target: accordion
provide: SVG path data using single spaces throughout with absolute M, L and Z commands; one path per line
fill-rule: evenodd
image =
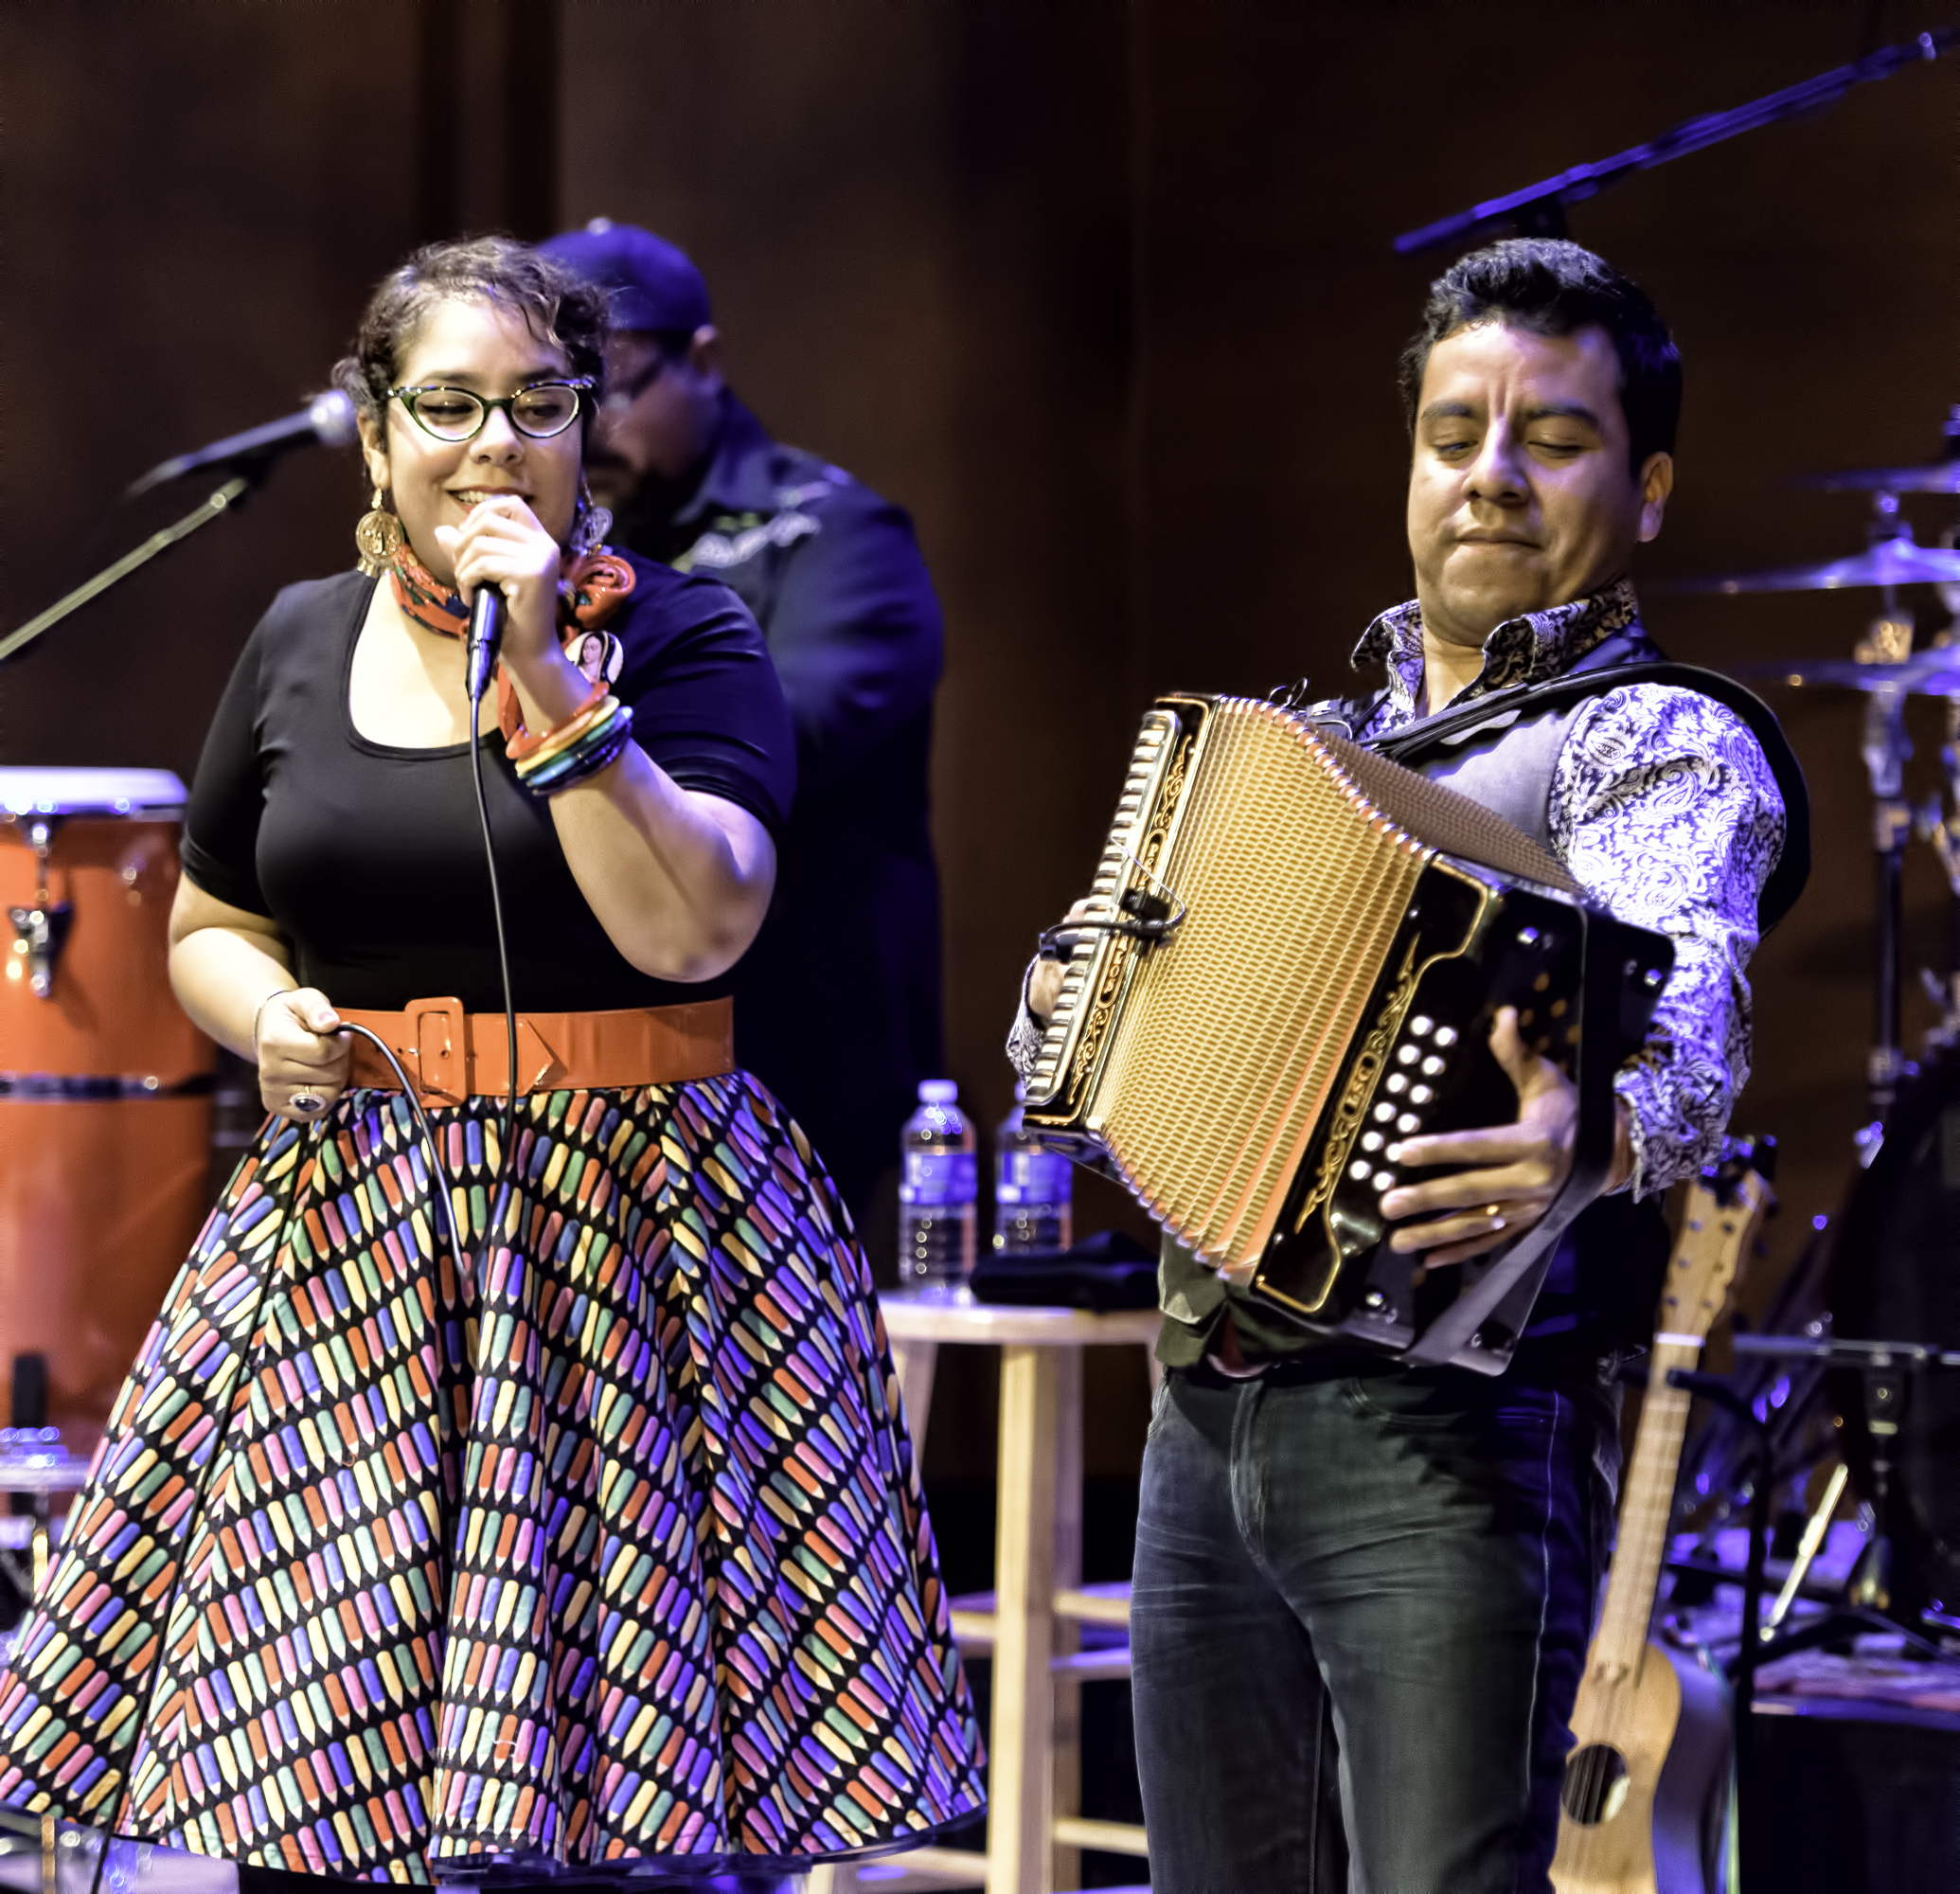
M 1073 920 L 1063 984 L 1025 1094 L 1025 1127 L 1073 1156 L 1112 1172 L 1170 1235 L 1262 1304 L 1313 1330 L 1367 1342 L 1414 1361 L 1502 1371 L 1565 1227 L 1597 1190 L 1612 1161 L 1614 1070 L 1642 1042 L 1673 957 L 1665 938 L 1617 921 L 1587 899 L 1550 852 L 1483 806 L 1269 703 L 1216 696 L 1161 697 L 1146 716 L 1083 919 Z M 1471 1263 L 1432 1270 L 1390 1247 L 1378 1199 L 1399 1180 L 1390 1152 L 1399 1137 L 1512 1122 L 1517 1092 L 1487 1045 L 1496 1010 L 1514 1005 L 1525 1043 L 1564 1068 L 1578 1092 L 1573 1174 L 1541 1223 Z

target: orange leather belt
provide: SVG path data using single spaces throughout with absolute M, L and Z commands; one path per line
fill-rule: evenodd
M 704 1079 L 735 1070 L 732 999 L 724 998 L 670 1007 L 610 1011 L 517 1014 L 517 1089 L 521 1095 L 543 1090 L 631 1088 Z M 508 1088 L 510 1067 L 504 1013 L 468 1013 L 458 998 L 416 999 L 401 1013 L 339 1009 L 342 1019 L 371 1028 L 393 1049 L 424 1103 L 458 1104 L 467 1098 L 505 1096 Z M 371 1043 L 357 1036 L 353 1038 L 349 1085 L 399 1089 L 399 1081 Z

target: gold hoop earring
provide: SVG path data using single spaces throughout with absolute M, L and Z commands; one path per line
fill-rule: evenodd
M 357 522 L 354 534 L 359 559 L 359 568 L 365 576 L 377 577 L 393 563 L 406 543 L 405 532 L 398 516 L 386 507 L 383 491 L 377 485 L 373 491 L 369 510 Z

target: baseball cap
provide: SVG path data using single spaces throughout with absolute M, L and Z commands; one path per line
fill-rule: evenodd
M 707 286 L 698 268 L 679 247 L 643 228 L 598 217 L 580 229 L 554 236 L 537 246 L 540 251 L 607 292 L 613 325 L 630 331 L 694 331 L 712 322 Z

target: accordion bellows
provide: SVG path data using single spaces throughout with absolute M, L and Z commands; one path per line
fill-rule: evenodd
M 1228 1269 L 1251 1267 L 1260 1257 L 1379 1001 L 1419 883 L 1441 853 L 1550 889 L 1577 892 L 1559 864 L 1528 837 L 1472 801 L 1262 702 L 1226 698 L 1162 699 L 1147 717 L 1092 894 L 1117 929 L 1126 914 L 1182 915 L 1162 934 L 1096 930 L 1077 940 L 1028 1093 L 1028 1120 L 1091 1137 L 1148 1209 L 1201 1258 Z

